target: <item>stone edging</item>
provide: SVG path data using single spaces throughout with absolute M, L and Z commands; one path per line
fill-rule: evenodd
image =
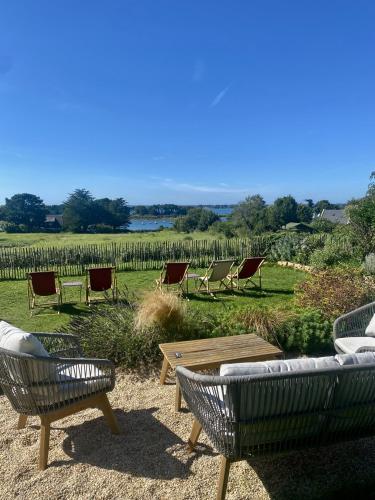
M 311 266 L 301 264 L 287 261 L 278 261 L 277 264 L 278 265 L 282 267 L 286 267 L 291 268 L 309 273 L 312 273 L 314 268 Z

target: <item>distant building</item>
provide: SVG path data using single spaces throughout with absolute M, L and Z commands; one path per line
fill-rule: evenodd
M 321 213 L 318 218 L 321 219 L 329 221 L 333 223 L 342 224 L 347 224 L 349 223 L 349 219 L 344 209 L 323 209 Z
M 44 229 L 52 231 L 59 231 L 62 229 L 63 225 L 63 215 L 59 214 L 47 214 L 46 217 L 44 225 Z
M 301 233 L 312 233 L 315 231 L 312 227 L 305 223 L 301 222 L 290 222 L 284 226 L 284 229 L 288 231 L 296 232 Z

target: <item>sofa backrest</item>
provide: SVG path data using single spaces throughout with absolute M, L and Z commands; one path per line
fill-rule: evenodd
M 364 353 L 355 355 L 344 355 L 322 358 L 225 365 L 220 369 L 223 376 L 211 378 L 212 382 L 208 387 L 209 377 L 195 376 L 191 382 L 203 382 L 200 390 L 213 392 L 212 388 L 220 389 L 225 410 L 221 408 L 217 418 L 226 418 L 225 425 L 227 429 L 215 443 L 220 450 L 232 448 L 232 456 L 240 457 L 249 453 L 261 452 L 266 448 L 280 449 L 292 447 L 299 443 L 317 443 L 340 439 L 344 435 L 362 435 L 373 434 L 375 427 L 375 353 Z M 197 415 L 209 436 L 213 438 L 215 431 L 205 427 L 204 417 Z M 184 382 L 180 380 L 181 387 L 184 392 Z M 193 413 L 194 400 L 190 399 Z M 213 408 L 212 397 L 208 404 Z

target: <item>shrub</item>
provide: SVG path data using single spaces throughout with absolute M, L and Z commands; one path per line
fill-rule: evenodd
M 361 274 L 352 270 L 349 271 L 337 269 L 333 270 L 320 271 L 312 275 L 305 281 L 296 286 L 296 295 L 295 299 L 297 304 L 302 307 L 319 309 L 327 318 L 333 318 L 350 311 L 371 301 L 375 295 L 375 289 L 373 280 L 365 279 Z
M 300 239 L 298 235 L 285 235 L 285 236 L 277 240 L 272 247 L 270 253 L 270 259 L 276 261 L 292 261 L 297 253 L 300 243 Z
M 314 310 L 307 310 L 293 315 L 276 330 L 277 337 L 283 349 L 287 351 L 295 351 L 301 354 L 320 354 L 333 351 L 332 328 L 332 321 L 324 317 L 320 311 Z
M 144 303 L 137 307 L 133 304 L 122 302 L 115 304 L 110 303 L 92 307 L 86 314 L 73 317 L 68 325 L 60 330 L 78 335 L 85 353 L 89 357 L 109 358 L 118 365 L 127 368 L 133 368 L 145 363 L 149 363 L 159 359 L 161 355 L 158 344 L 176 340 L 204 338 L 211 336 L 216 324 L 216 319 L 198 312 L 186 309 L 168 299 L 163 299 L 170 307 L 164 305 L 158 309 L 154 306 L 150 307 L 151 300 L 149 296 Z M 139 310 L 143 311 L 141 317 L 146 313 L 147 308 L 154 321 L 144 321 L 141 328 L 139 324 L 140 319 Z
M 318 249 L 313 252 L 310 259 L 310 264 L 316 268 L 321 269 L 332 266 L 337 266 L 350 263 L 354 263 L 356 260 L 356 254 L 354 249 L 351 244 L 343 239 L 337 239 L 329 238 L 322 249 Z

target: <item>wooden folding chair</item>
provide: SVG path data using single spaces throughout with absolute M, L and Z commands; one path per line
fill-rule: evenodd
M 231 288 L 245 289 L 248 283 L 252 283 L 254 287 L 261 289 L 262 285 L 261 267 L 265 260 L 265 257 L 250 257 L 248 258 L 244 258 L 238 267 L 235 273 L 231 274 L 227 277 L 231 284 Z M 258 280 L 259 284 L 256 284 L 253 279 L 258 272 Z M 240 285 L 241 280 L 244 284 Z
M 49 308 L 57 305 L 57 313 L 60 314 L 60 306 L 62 305 L 61 284 L 56 272 L 52 271 L 43 271 L 39 272 L 32 272 L 27 274 L 28 292 L 28 303 L 31 316 L 36 308 Z M 38 297 L 52 297 L 55 296 L 55 300 L 49 300 L 40 302 L 36 302 Z
M 160 275 L 160 278 L 156 279 L 156 289 L 161 291 L 165 286 L 168 291 L 172 287 L 176 287 L 179 293 L 184 294 L 184 285 L 186 282 L 186 277 L 190 262 L 166 262 L 162 271 Z
M 107 295 L 102 296 L 104 297 L 93 296 L 93 293 L 102 293 L 106 294 L 110 291 L 113 301 L 117 300 L 118 296 L 116 270 L 114 266 L 108 266 L 110 267 L 89 268 L 87 269 L 86 280 L 86 302 L 89 306 L 94 301 L 103 301 L 107 300 Z
M 229 290 L 232 288 L 225 281 L 229 273 L 235 262 L 235 259 L 227 259 L 225 260 L 215 260 L 211 263 L 204 276 L 198 278 L 199 282 L 200 280 L 199 286 L 197 291 L 207 293 L 213 296 L 215 292 L 221 291 L 222 287 Z M 212 288 L 211 284 L 215 282 L 219 284 L 217 288 Z

